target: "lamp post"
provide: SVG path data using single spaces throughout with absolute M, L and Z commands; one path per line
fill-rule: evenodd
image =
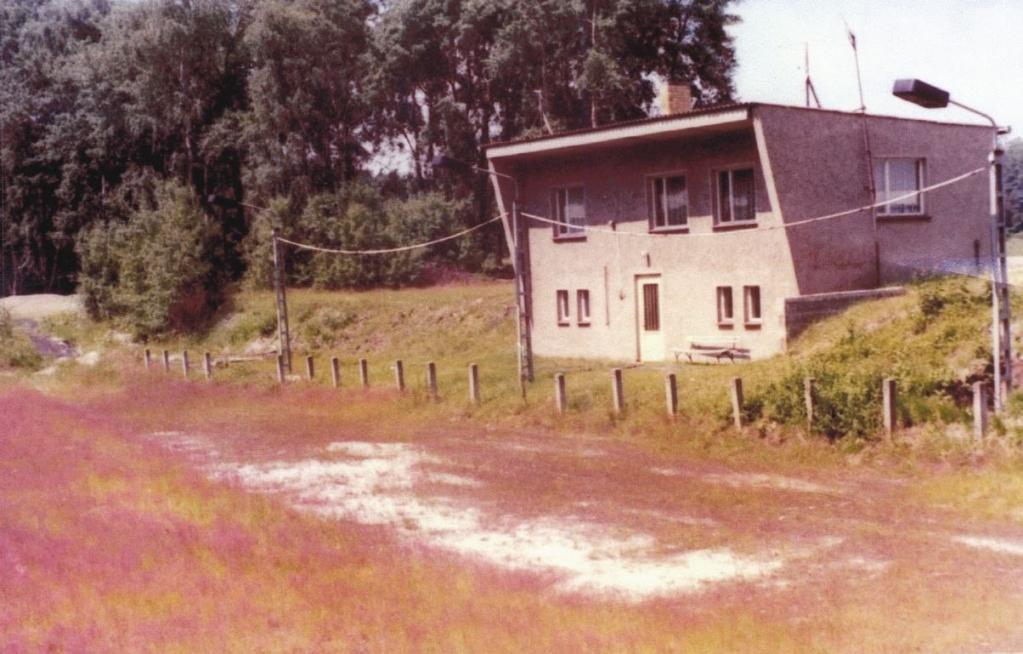
M 432 168 L 439 169 L 470 170 L 500 178 L 510 180 L 513 186 L 513 194 L 510 230 L 507 222 L 502 221 L 505 226 L 506 238 L 511 250 L 516 290 L 518 371 L 523 397 L 525 397 L 525 383 L 534 381 L 534 374 L 530 319 L 528 313 L 528 289 L 524 247 L 525 227 L 520 219 L 518 207 L 519 195 L 519 184 L 514 176 L 488 169 L 441 154 L 432 159 Z
M 993 397 L 996 413 L 1004 408 L 1007 394 L 1012 385 L 1012 360 L 1010 322 L 1010 307 L 1007 277 L 1006 246 L 1006 226 L 1004 216 L 1004 202 L 1001 170 L 1003 151 L 999 143 L 999 135 L 1008 133 L 1009 127 L 1000 127 L 990 115 L 953 100 L 948 92 L 917 79 L 900 79 L 895 81 L 892 91 L 896 97 L 926 108 L 943 108 L 951 104 L 982 117 L 992 125 L 992 147 L 989 157 L 989 200 L 990 206 L 992 309 L 992 340 L 994 379 Z

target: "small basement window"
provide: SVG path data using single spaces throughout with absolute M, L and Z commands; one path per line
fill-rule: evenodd
M 762 321 L 760 286 L 744 286 L 744 317 L 746 325 L 752 326 L 753 325 L 759 326 Z
M 551 192 L 551 209 L 552 219 L 558 223 L 553 225 L 555 238 L 585 237 L 583 226 L 586 222 L 585 213 L 585 194 L 582 186 L 554 188 Z
M 686 227 L 688 219 L 688 199 L 686 179 L 683 175 L 652 177 L 649 182 L 650 219 L 650 229 L 654 231 Z
M 557 290 L 556 294 L 557 308 L 557 321 L 559 325 L 566 325 L 570 324 L 569 290 Z
M 875 186 L 878 203 L 899 198 L 903 198 L 878 207 L 878 216 L 920 215 L 924 213 L 924 197 L 919 191 L 924 187 L 925 160 L 921 158 L 890 158 L 875 160 Z
M 577 290 L 577 321 L 579 325 L 584 326 L 590 325 L 590 296 L 588 290 Z
M 728 286 L 721 286 L 717 288 L 717 319 L 719 326 L 726 326 L 730 327 L 734 321 L 734 310 L 732 288 Z
M 718 224 L 729 224 L 755 221 L 755 193 L 754 172 L 752 168 L 739 168 L 737 169 L 723 170 L 718 173 L 718 182 L 717 209 L 716 219 Z

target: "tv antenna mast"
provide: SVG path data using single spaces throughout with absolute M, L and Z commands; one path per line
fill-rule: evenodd
M 809 64 L 808 43 L 804 43 L 804 56 L 805 78 L 805 103 L 808 108 L 811 106 L 811 96 L 817 108 L 821 108 L 821 103 L 817 94 L 811 78 Z

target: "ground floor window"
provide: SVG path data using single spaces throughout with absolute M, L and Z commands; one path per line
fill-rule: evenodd
M 559 325 L 568 325 L 570 321 L 569 294 L 568 290 L 557 290 L 556 294 L 557 312 L 557 321 Z
M 717 321 L 720 326 L 732 326 L 734 319 L 734 310 L 732 288 L 728 286 L 717 287 Z
M 577 321 L 580 326 L 585 326 L 590 324 L 590 298 L 588 290 L 577 290 Z
M 759 286 L 744 286 L 744 317 L 746 325 L 758 325 L 762 322 L 761 303 L 761 295 Z

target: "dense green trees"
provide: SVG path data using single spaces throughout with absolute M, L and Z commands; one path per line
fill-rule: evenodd
M 703 105 L 731 99 L 734 52 L 725 27 L 736 20 L 727 10 L 732 0 L 237 0 L 9 0 L 0 6 L 0 171 L 4 234 L 0 257 L 4 292 L 71 288 L 80 281 L 98 299 L 110 270 L 78 257 L 97 248 L 98 231 L 144 233 L 156 207 L 186 202 L 205 219 L 219 277 L 260 279 L 266 227 L 272 217 L 327 243 L 398 243 L 483 222 L 495 211 L 486 178 L 471 171 L 434 177 L 428 163 L 438 151 L 480 165 L 485 144 L 547 129 L 573 128 L 644 115 L 654 97 L 653 76 L 687 81 Z M 403 283 L 415 277 L 421 257 L 385 263 L 353 260 L 303 265 L 299 256 L 294 280 L 336 285 Z M 501 232 L 496 228 L 480 234 L 471 253 L 454 246 L 426 255 L 477 268 L 501 256 Z M 379 176 L 382 154 L 408 162 L 407 174 Z

